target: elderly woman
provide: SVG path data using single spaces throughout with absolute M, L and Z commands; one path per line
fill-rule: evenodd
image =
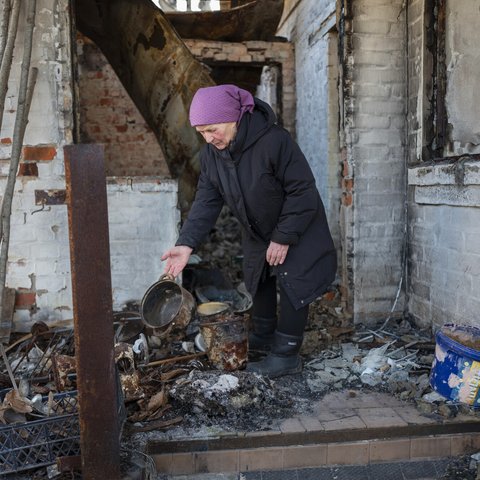
M 198 247 L 213 227 L 225 202 L 242 226 L 243 268 L 245 285 L 253 297 L 252 316 L 253 330 L 249 336 L 249 349 L 269 351 L 268 355 L 258 362 L 248 364 L 247 370 L 272 377 L 301 372 L 302 365 L 299 353 L 308 316 L 308 305 L 323 293 L 334 279 L 336 271 L 336 254 L 328 226 L 324 209 L 311 169 L 300 149 L 288 132 L 277 124 L 275 115 L 269 105 L 234 85 L 221 85 L 198 89 L 190 106 L 190 122 L 207 142 L 200 154 L 201 169 L 196 196 L 175 246 L 161 256 L 166 262 L 165 272 L 176 276 L 183 270 L 193 250 Z M 277 284 L 279 291 L 279 314 L 277 317 Z

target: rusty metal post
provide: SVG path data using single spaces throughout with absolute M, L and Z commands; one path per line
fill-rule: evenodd
M 65 160 L 72 280 L 77 378 L 79 398 L 80 439 L 83 479 L 88 480 L 120 479 L 120 465 L 119 424 L 117 412 L 117 394 L 114 358 L 114 342 L 107 202 L 103 147 L 96 144 L 65 146 Z

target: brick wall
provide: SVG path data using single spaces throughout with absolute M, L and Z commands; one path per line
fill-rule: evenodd
M 410 274 L 409 295 L 409 310 L 419 324 L 426 327 L 431 326 L 435 329 L 446 323 L 466 324 L 478 326 L 478 313 L 480 309 L 479 291 L 480 259 L 479 234 L 480 214 L 478 208 L 461 208 L 450 206 L 419 205 L 414 203 L 411 208 L 411 220 L 409 226 L 411 255 L 409 265 Z
M 64 189 L 63 145 L 72 141 L 72 130 L 73 126 L 71 80 L 69 5 L 67 1 L 39 0 L 37 4 L 37 12 L 32 55 L 32 64 L 38 67 L 39 71 L 25 136 L 20 167 L 17 178 L 12 208 L 9 259 L 7 267 L 7 286 L 16 288 L 16 321 L 20 323 L 26 319 L 40 319 L 61 320 L 71 316 L 68 233 L 65 206 L 42 207 L 35 202 L 35 190 Z M 13 126 L 16 114 L 21 59 L 23 54 L 24 10 L 22 10 L 4 114 L 0 143 L 0 192 L 4 192 L 10 159 L 13 137 Z
M 285 3 L 284 14 L 278 34 L 294 42 L 295 48 L 296 88 L 297 97 L 296 106 L 296 124 L 297 140 L 313 171 L 326 211 L 333 238 L 339 252 L 341 247 L 340 226 L 340 179 L 341 167 L 339 147 L 339 128 L 338 66 L 337 35 L 335 25 L 336 18 L 335 14 L 336 2 L 329 0 L 304 0 L 300 2 L 294 0 Z
M 31 108 L 13 202 L 7 281 L 8 286 L 16 289 L 14 322 L 17 330 L 29 331 L 33 321 L 42 320 L 47 322 L 70 321 L 73 317 L 72 307 L 67 208 L 65 204 L 43 206 L 36 203 L 37 191 L 65 190 L 63 146 L 73 143 L 73 104 L 71 72 L 69 2 L 65 0 L 38 0 L 32 63 L 40 69 Z M 114 307 L 118 308 L 128 299 L 140 300 L 148 286 L 157 280 L 161 273 L 160 254 L 175 241 L 179 219 L 177 208 L 177 182 L 156 177 L 111 178 L 107 187 L 110 225 L 112 279 Z M 0 192 L 4 192 L 11 154 L 22 52 L 24 21 L 21 17 L 0 140 Z M 143 155 L 134 159 L 139 166 L 142 161 Z
M 184 39 L 186 45 L 197 59 L 213 65 L 217 64 L 246 65 L 279 65 L 281 73 L 281 109 L 280 113 L 282 125 L 295 136 L 295 88 L 294 53 L 291 44 L 280 42 L 248 41 L 244 42 L 225 42 Z
M 348 17 L 345 31 L 338 32 L 344 50 L 340 52 L 343 64 L 337 63 L 332 44 L 337 34 L 337 1 L 293 0 L 287 3 L 279 34 L 285 33 L 295 39 L 297 86 L 297 134 L 299 142 L 314 170 L 319 188 L 325 203 L 339 253 L 341 279 L 348 308 L 358 322 L 372 323 L 388 315 L 394 301 L 402 273 L 402 250 L 404 238 L 404 208 L 405 190 L 404 145 L 405 43 L 403 1 L 360 0 L 346 2 Z M 332 86 L 337 80 L 340 75 L 341 93 Z M 396 310 L 402 312 L 403 302 L 402 296 Z
M 160 258 L 164 251 L 173 246 L 177 238 L 180 215 L 177 205 L 177 182 L 173 180 L 140 177 L 134 178 L 117 178 L 108 179 L 107 192 L 108 198 L 111 265 L 114 308 L 118 309 L 129 300 L 140 300 L 150 285 L 157 281 L 163 272 L 163 265 Z
M 105 145 L 105 162 L 107 175 L 116 176 L 147 176 L 151 175 L 168 176 L 169 170 L 159 143 L 154 133 L 147 124 L 124 88 L 111 66 L 95 44 L 87 38 L 79 34 L 77 43 L 80 127 L 81 143 L 101 143 Z
M 17 288 L 15 320 L 17 330 L 29 330 L 32 321 L 42 320 L 47 322 L 73 319 L 72 309 L 67 205 L 35 206 L 35 189 L 66 188 L 63 182 L 54 183 L 51 176 L 40 174 L 39 177 L 19 177 L 15 194 L 14 214 L 12 218 L 11 243 L 8 268 L 9 272 L 7 282 L 9 287 Z M 114 308 L 119 309 L 128 301 L 141 299 L 148 287 L 158 279 L 163 269 L 160 259 L 161 253 L 175 242 L 178 233 L 179 215 L 177 207 L 177 185 L 175 181 L 156 178 L 137 177 L 131 178 L 117 177 L 108 179 L 107 192 L 109 216 L 110 254 L 112 274 L 112 295 Z M 37 163 L 41 173 L 43 164 Z
M 470 324 L 478 326 L 478 313 L 480 309 L 480 201 L 480 172 L 476 161 L 470 161 L 463 165 L 465 175 L 463 185 L 458 185 L 455 178 L 456 166 L 447 164 L 427 165 L 409 170 L 410 199 L 409 210 L 409 310 L 418 323 L 424 326 L 431 326 L 435 329 L 446 323 Z
M 349 168 L 353 173 L 353 258 L 352 262 L 355 321 L 367 323 L 385 318 L 392 308 L 403 272 L 402 258 L 405 218 L 405 161 L 404 154 L 405 120 L 405 13 L 402 0 L 360 0 L 351 3 L 353 17 L 351 43 L 353 49 L 351 63 L 356 68 L 351 79 L 351 92 L 354 109 L 346 134 L 346 141 L 349 152 Z M 399 314 L 404 310 L 403 294 L 395 309 Z
M 480 252 L 478 247 L 480 234 L 480 182 L 478 160 L 421 165 L 425 140 L 431 133 L 425 131 L 424 120 L 429 117 L 431 108 L 426 93 L 431 91 L 433 58 L 426 44 L 432 40 L 426 34 L 425 2 L 421 0 L 398 1 L 372 0 L 342 1 L 347 15 L 343 26 L 339 17 L 341 54 L 339 72 L 341 85 L 340 138 L 342 188 L 340 222 L 342 284 L 355 320 L 368 323 L 387 317 L 393 305 L 403 271 L 404 231 L 407 225 L 407 266 L 395 313 L 400 315 L 404 308 L 420 325 L 437 327 L 449 321 L 474 325 L 478 323 L 480 288 Z M 297 78 L 297 132 L 301 147 L 310 152 L 309 161 L 326 148 L 325 136 L 310 133 L 325 130 L 326 76 L 323 67 L 325 61 L 317 56 L 326 52 L 315 44 L 315 22 L 324 27 L 332 6 L 327 1 L 287 0 L 279 32 L 295 42 Z M 454 45 L 470 48 L 479 32 L 475 27 L 475 14 L 454 31 L 457 15 L 447 23 L 447 47 Z M 461 116 L 462 88 L 446 92 L 447 100 L 458 99 L 456 117 Z M 457 75 L 454 62 L 450 62 L 447 74 L 466 84 L 471 80 Z M 475 124 L 472 124 L 471 147 L 476 149 Z M 465 6 L 449 1 L 449 8 L 457 8 L 464 12 Z M 326 170 L 319 163 L 316 169 L 317 180 Z M 406 162 L 417 167 L 408 169 L 408 196 Z M 449 51 L 450 59 L 463 53 Z M 312 112 L 318 105 L 323 105 L 323 110 Z M 404 6 L 408 6 L 408 20 L 405 16 Z M 408 77 L 408 99 L 405 81 Z M 322 99 L 312 100 L 317 93 Z M 406 44 L 408 24 L 408 54 Z M 461 35 L 468 35 L 463 43 Z
M 409 38 L 408 61 L 409 92 L 408 107 L 409 142 L 408 147 L 410 167 L 408 174 L 409 195 L 408 214 L 409 259 L 408 264 L 408 310 L 419 325 L 436 329 L 446 323 L 478 325 L 478 313 L 480 306 L 480 242 L 480 187 L 479 160 L 465 158 L 455 163 L 447 160 L 435 163 L 425 163 L 423 148 L 431 134 L 431 108 L 428 96 L 432 94 L 432 76 L 433 60 L 430 47 L 432 31 L 428 32 L 427 28 L 433 28 L 425 18 L 424 1 L 412 0 L 409 4 Z M 480 38 L 474 13 L 465 6 L 448 2 L 449 8 L 459 8 L 463 13 L 462 25 L 456 25 L 459 16 L 450 14 L 447 24 L 447 50 L 455 44 L 460 51 L 449 51 L 449 56 L 466 58 L 465 54 L 478 57 L 477 49 L 472 49 L 472 45 L 477 45 Z M 461 94 L 472 90 L 465 86 L 475 79 L 476 75 L 466 75 L 458 62 L 449 62 L 446 98 L 459 100 L 456 105 L 449 105 L 454 111 L 452 122 L 459 118 L 467 118 L 474 104 L 468 92 L 466 97 Z M 467 137 L 470 144 L 469 151 L 473 152 L 476 139 L 475 129 L 478 125 L 470 121 L 471 130 Z M 457 143 L 450 138 L 442 155 L 460 154 L 466 151 L 453 152 L 449 149 Z M 456 78 L 462 88 L 451 81 L 450 76 Z M 465 112 L 465 102 L 469 103 Z M 453 135 L 453 125 L 449 135 Z M 465 41 L 460 40 L 466 34 Z

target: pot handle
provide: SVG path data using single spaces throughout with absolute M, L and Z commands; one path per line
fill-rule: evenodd
M 173 320 L 172 322 L 170 322 L 168 326 L 164 331 L 160 333 L 154 334 L 154 336 L 160 339 L 162 339 L 168 336 L 170 333 L 175 323 Z
M 163 281 L 163 280 L 167 279 L 171 281 L 175 281 L 175 277 L 171 274 L 167 273 L 161 275 L 159 281 Z

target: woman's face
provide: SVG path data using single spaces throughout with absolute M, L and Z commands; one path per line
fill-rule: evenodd
M 237 130 L 236 126 L 236 122 L 230 122 L 224 123 L 196 126 L 196 130 L 202 135 L 206 142 L 212 144 L 216 149 L 221 150 L 227 148 L 230 143 L 234 138 Z

